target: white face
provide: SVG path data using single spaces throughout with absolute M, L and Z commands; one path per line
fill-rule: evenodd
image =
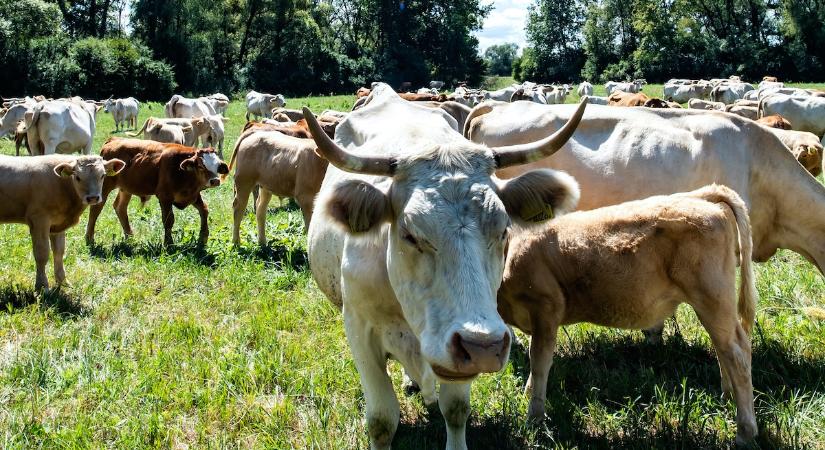
M 207 187 L 214 187 L 220 185 L 219 169 L 222 164 L 226 164 L 218 157 L 216 153 L 210 152 L 208 153 L 203 153 L 201 156 L 203 163 L 209 173 L 207 183 Z
M 442 379 L 457 380 L 471 378 L 481 372 L 499 371 L 507 359 L 511 337 L 509 330 L 497 312 L 496 295 L 503 274 L 504 254 L 510 221 L 503 204 L 497 195 L 488 173 L 428 173 L 424 172 L 419 176 L 409 176 L 394 185 L 392 195 L 393 210 L 398 212 L 390 227 L 387 260 L 389 278 L 407 320 L 420 341 L 422 355 Z M 486 346 L 497 349 L 496 353 L 471 360 L 472 349 Z M 469 349 L 466 359 L 461 357 L 464 348 Z

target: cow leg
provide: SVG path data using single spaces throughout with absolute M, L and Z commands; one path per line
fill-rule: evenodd
M 470 383 L 442 383 L 440 387 L 439 398 L 439 407 L 445 420 L 447 433 L 447 450 L 466 450 L 466 423 L 471 411 L 470 398 Z
M 172 208 L 172 201 L 163 201 L 159 199 L 161 210 L 162 221 L 164 228 L 164 246 L 170 246 L 173 244 L 172 235 L 172 230 L 174 223 L 174 216 Z
M 53 261 L 55 281 L 58 285 L 63 284 L 65 280 L 65 271 L 63 261 L 65 250 L 65 232 L 50 234 L 50 240 L 53 257 Z
M 344 310 L 344 322 L 346 335 L 361 382 L 366 403 L 366 418 L 371 450 L 390 449 L 391 444 L 399 422 L 400 414 L 399 404 L 390 379 L 386 370 L 386 351 L 381 346 L 373 331 L 373 326 L 366 321 L 357 316 L 355 312 Z
M 643 334 L 644 334 L 648 343 L 657 345 L 663 343 L 663 332 L 665 323 L 664 321 L 650 328 L 643 330 Z
M 89 216 L 86 231 L 86 241 L 87 245 L 94 245 L 94 235 L 96 222 L 107 200 L 108 196 L 115 187 L 115 184 L 107 179 L 104 180 L 104 185 L 102 191 L 102 199 L 100 203 L 91 206 L 89 210 Z
M 546 323 L 546 317 L 537 317 L 537 314 L 533 314 L 533 322 L 532 328 L 534 333 L 532 337 L 529 350 L 530 366 L 531 370 L 530 377 L 526 390 L 530 392 L 530 403 L 528 413 L 528 420 L 542 420 L 545 416 L 545 405 L 548 379 L 553 360 L 557 339 L 558 325 L 554 323 Z
M 240 245 L 240 227 L 244 217 L 245 212 L 252 186 L 244 183 L 238 178 L 236 172 L 235 183 L 235 196 L 233 202 L 233 228 L 232 241 L 234 245 Z M 259 234 L 259 242 L 260 240 L 260 232 Z
M 259 245 L 263 247 L 267 245 L 266 234 L 266 219 L 268 206 L 272 197 L 272 193 L 261 186 L 256 209 L 256 215 L 258 231 L 258 239 Z
M 194 207 L 198 210 L 200 218 L 200 222 L 199 245 L 206 245 L 209 236 L 208 221 L 208 206 L 199 193 L 196 200 L 194 203 Z
M 296 201 L 301 209 L 305 225 L 304 232 L 308 232 L 308 229 L 313 212 L 314 200 L 315 195 L 302 195 L 297 197 L 296 196 Z
M 694 298 L 702 298 L 701 302 L 691 303 L 700 321 L 709 334 L 717 354 L 723 381 L 723 390 L 731 389 L 737 406 L 737 429 L 736 442 L 741 445 L 746 444 L 758 434 L 758 430 L 755 417 L 751 367 L 752 356 L 750 339 L 740 324 L 738 315 L 735 282 L 732 269 L 727 280 L 722 281 L 717 277 L 716 282 L 702 283 L 706 294 L 700 297 L 690 296 Z
M 32 240 L 33 252 L 36 268 L 36 272 L 35 291 L 45 290 L 49 288 L 46 272 L 46 268 L 49 258 L 49 249 L 50 245 L 49 232 L 50 227 L 49 222 L 45 218 L 38 220 L 38 218 L 34 218 L 28 223 Z
M 131 228 L 128 215 L 128 205 L 133 195 L 122 190 L 120 190 L 113 203 L 113 207 L 119 220 L 123 230 L 125 239 L 127 239 L 133 235 L 133 231 Z

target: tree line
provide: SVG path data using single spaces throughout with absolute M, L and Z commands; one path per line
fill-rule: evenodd
M 752 80 L 760 80 L 765 75 L 773 75 L 783 80 L 802 81 L 822 81 L 825 75 L 825 0 L 536 0 L 530 8 L 526 28 L 528 46 L 511 64 L 514 78 L 546 82 L 587 80 L 598 82 L 638 78 L 659 82 L 672 78 L 724 77 L 736 74 Z
M 406 80 L 417 85 L 431 80 L 479 82 L 485 65 L 478 53 L 478 41 L 471 33 L 480 29 L 490 8 L 478 0 L 0 0 L 0 56 L 5 64 L 0 74 L 0 95 L 39 94 L 51 96 L 80 95 L 86 97 L 130 96 L 156 100 L 168 98 L 172 93 L 206 94 L 218 91 L 230 93 L 253 89 L 296 95 L 350 92 L 371 81 L 380 80 L 396 85 Z

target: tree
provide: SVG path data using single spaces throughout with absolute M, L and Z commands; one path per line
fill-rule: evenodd
M 584 8 L 582 2 L 577 0 L 537 0 L 529 9 L 526 31 L 528 43 L 532 49 L 535 62 L 535 72 L 522 74 L 527 78 L 540 82 L 573 81 L 577 79 L 584 63 L 584 55 L 580 35 L 580 30 L 584 21 Z
M 487 73 L 491 75 L 505 76 L 510 75 L 513 69 L 513 63 L 515 59 L 518 48 L 517 44 L 513 43 L 506 43 L 504 44 L 492 45 L 485 50 L 484 57 L 485 64 L 487 68 Z

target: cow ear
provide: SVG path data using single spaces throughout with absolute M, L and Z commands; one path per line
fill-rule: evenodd
M 540 169 L 528 172 L 514 179 L 502 181 L 499 189 L 501 198 L 509 215 L 513 218 L 524 222 L 535 223 L 545 221 L 574 210 L 578 202 L 580 193 L 577 182 L 570 176 L 563 172 L 546 169 Z
M 106 176 L 113 176 L 121 172 L 125 168 L 126 164 L 125 162 L 119 159 L 113 159 L 105 162 L 104 167 L 106 171 Z
M 194 171 L 197 166 L 197 160 L 198 156 L 197 154 L 191 158 L 186 159 L 180 163 L 180 169 L 186 171 Z
M 62 178 L 70 178 L 74 174 L 75 170 L 75 163 L 70 163 L 62 163 L 56 166 L 53 170 L 56 175 Z
M 389 220 L 390 216 L 390 201 L 384 193 L 372 185 L 361 180 L 348 180 L 337 185 L 326 197 L 321 199 L 323 207 L 332 219 L 351 233 L 363 233 L 374 229 L 379 225 Z

